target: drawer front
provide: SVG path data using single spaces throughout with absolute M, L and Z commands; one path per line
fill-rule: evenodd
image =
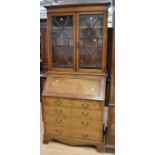
M 52 114 L 65 115 L 70 115 L 71 111 L 71 109 L 69 108 L 55 107 L 56 106 L 50 107 L 52 106 L 45 106 L 44 104 L 43 109 L 43 113 L 46 114 Z
M 76 117 L 72 117 L 72 127 L 75 128 L 82 128 L 90 130 L 101 131 L 102 129 L 102 122 L 98 121 L 93 121 L 86 119 L 82 119 L 77 117 L 76 119 Z
M 84 140 L 89 140 L 98 141 L 102 141 L 102 136 L 101 132 L 90 131 L 86 130 L 79 129 L 76 129 L 72 130 L 72 135 L 76 138 L 78 138 Z
M 103 105 L 102 102 L 96 101 L 82 100 L 73 100 L 73 108 L 78 108 L 87 109 L 96 110 L 100 110 L 102 105 Z
M 72 109 L 72 111 L 71 111 L 73 116 L 78 116 L 82 118 L 83 119 L 95 120 L 102 121 L 102 116 L 103 118 L 102 113 L 101 111 L 84 110 L 78 109 Z
M 71 129 L 69 128 L 64 128 L 59 126 L 49 125 L 46 124 L 45 126 L 45 130 L 47 134 L 51 134 L 61 136 L 70 136 L 71 134 Z
M 55 98 L 46 98 L 45 101 L 46 104 L 49 105 L 55 106 L 68 107 L 72 107 L 72 100 L 67 99 Z
M 71 118 L 69 116 L 65 116 L 51 115 L 44 115 L 43 117 L 46 124 L 52 124 L 65 127 L 69 127 L 69 123 L 71 122 Z

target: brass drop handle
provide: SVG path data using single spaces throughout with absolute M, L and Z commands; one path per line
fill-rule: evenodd
M 62 102 L 58 100 L 54 101 L 55 105 L 59 106 L 59 104 L 60 106 Z
M 62 121 L 62 119 L 57 119 L 56 117 L 55 122 L 57 123 L 61 123 Z
M 61 134 L 62 132 L 62 130 L 56 129 L 56 131 L 55 129 L 56 133 Z
M 89 125 L 89 123 L 87 122 L 83 122 L 82 120 L 81 125 L 85 126 L 85 127 Z
M 89 112 L 85 113 L 86 112 L 82 112 L 81 114 L 86 117 L 87 116 L 89 115 Z
M 88 108 L 89 106 L 89 104 L 87 104 L 83 103 L 82 106 L 84 108 Z
M 88 136 L 88 134 L 81 134 L 82 137 L 87 138 Z
M 63 110 L 55 109 L 56 114 L 57 113 L 61 113 L 62 111 Z

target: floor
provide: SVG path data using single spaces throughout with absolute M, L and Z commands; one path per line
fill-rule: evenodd
M 40 155 L 102 155 L 100 154 L 105 155 L 113 155 L 115 154 L 103 153 L 99 153 L 97 152 L 95 147 L 91 146 L 71 146 L 57 142 L 51 141 L 51 142 L 47 144 L 43 144 L 42 142 L 43 128 L 43 124 L 41 121 L 41 148 L 40 146 L 41 150 L 41 151 Z

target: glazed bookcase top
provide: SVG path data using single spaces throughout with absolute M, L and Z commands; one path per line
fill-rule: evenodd
M 108 8 L 107 3 L 100 3 L 96 4 L 90 3 L 92 4 L 87 4 L 65 5 L 58 6 L 52 7 L 54 6 L 47 7 L 48 16 L 47 20 L 48 34 L 48 65 L 49 71 L 67 72 L 73 72 L 96 73 L 106 73 L 106 68 L 107 46 L 107 12 Z

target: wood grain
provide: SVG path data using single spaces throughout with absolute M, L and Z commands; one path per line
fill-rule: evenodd
M 93 110 L 97 110 L 101 109 L 101 107 L 103 103 L 103 102 L 98 101 L 94 101 L 80 100 L 73 100 L 73 108 L 79 108 Z
M 86 119 L 82 119 L 82 120 L 78 117 L 72 117 L 71 121 L 72 120 L 71 126 L 74 128 L 79 129 L 85 129 L 83 130 L 87 129 L 85 130 L 89 129 L 87 130 L 92 130 L 96 132 L 96 131 L 100 131 L 101 133 L 102 129 L 102 122 L 98 121 L 94 121 Z
M 110 106 L 109 108 L 108 121 L 108 131 L 107 140 L 107 144 L 109 144 L 114 145 L 115 143 L 115 107 L 114 106 Z
M 60 97 L 60 96 L 65 98 L 65 97 L 69 98 L 74 97 L 72 98 L 82 99 L 86 99 L 99 100 L 103 101 L 105 96 L 104 97 L 105 91 L 105 81 L 106 79 L 103 75 L 102 77 L 75 75 L 72 74 L 72 75 L 62 76 L 60 76 L 65 74 L 58 74 L 60 75 L 54 77 L 54 74 L 49 74 L 51 75 L 48 75 L 45 85 L 43 93 L 43 96 Z
M 102 98 L 99 100 L 94 100 L 99 93 L 95 93 L 100 91 L 100 89 L 103 93 L 105 88 L 97 81 L 104 80 L 104 76 L 84 75 L 79 74 L 73 75 L 67 74 L 61 73 L 63 74 L 52 74 L 48 73 L 47 78 L 44 89 L 42 100 L 43 120 L 45 124 L 44 131 L 44 143 L 48 143 L 53 136 L 72 137 L 70 138 L 80 139 L 80 143 L 83 140 L 88 140 L 94 142 L 101 142 L 98 144 L 94 143 L 98 151 L 102 152 L 103 150 L 102 144 L 103 138 L 103 119 L 104 101 Z M 94 95 L 93 100 L 91 99 L 92 93 L 91 94 L 89 88 L 93 88 L 93 93 Z M 68 93 L 68 97 L 64 98 L 64 93 Z M 87 99 L 82 96 L 87 96 L 85 95 L 89 94 Z M 54 84 L 50 86 L 52 80 Z M 57 93 L 57 97 L 55 97 L 55 93 Z M 79 99 L 75 97 L 78 95 Z M 49 87 L 51 88 L 49 92 Z M 48 96 L 47 94 L 48 91 Z
M 83 119 L 95 120 L 102 121 L 103 115 L 102 117 L 102 112 L 100 111 L 95 111 L 85 110 L 81 109 L 83 110 L 79 109 L 72 109 L 72 111 L 71 111 L 73 116 L 77 116 L 82 118 Z
M 71 109 L 69 108 L 58 107 L 50 106 L 43 106 L 43 112 L 46 114 L 56 114 L 61 115 L 59 114 L 66 115 L 67 115 L 71 113 Z
M 45 98 L 45 104 L 51 106 L 56 106 L 61 107 L 59 106 L 64 107 L 72 107 L 72 100 L 59 98 L 52 98 L 49 97 Z
M 43 119 L 45 123 L 45 124 L 49 124 L 65 127 L 70 127 L 70 124 L 71 120 L 70 116 L 64 115 L 51 115 L 45 114 L 44 116 L 43 114 Z

